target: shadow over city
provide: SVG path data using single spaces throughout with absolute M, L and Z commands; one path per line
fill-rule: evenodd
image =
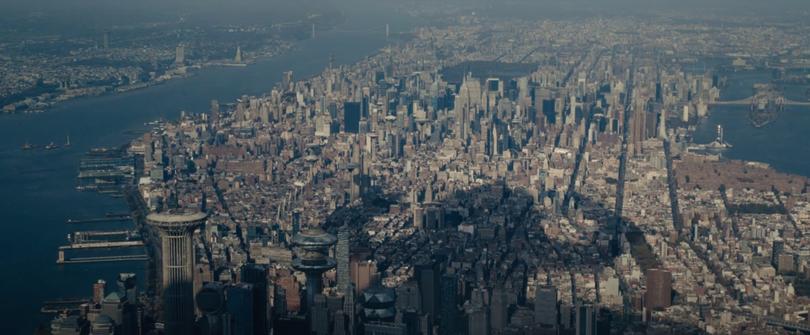
M 510 187 L 503 180 L 469 189 L 447 190 L 434 187 L 429 195 L 423 185 L 413 187 L 418 204 L 410 205 L 411 190 L 400 190 L 385 194 L 380 187 L 368 191 L 362 203 L 338 209 L 328 218 L 324 228 L 335 235 L 344 224 L 352 230 L 351 259 L 373 260 L 382 279 L 408 272 L 412 277 L 407 281 L 421 288 L 421 307 L 435 308 L 440 333 L 469 333 L 471 328 L 481 325 L 478 313 L 483 310 L 488 317 L 487 325 L 516 334 L 574 334 L 578 328 L 577 323 L 586 311 L 592 311 L 599 334 L 608 334 L 612 328 L 622 333 L 632 331 L 660 334 L 703 334 L 699 329 L 691 325 L 656 319 L 656 323 L 667 328 L 640 326 L 629 328 L 631 321 L 644 321 L 641 296 L 624 296 L 615 306 L 608 306 L 596 287 L 576 287 L 578 276 L 598 276 L 605 267 L 614 267 L 618 259 L 611 249 L 611 237 L 616 223 L 614 211 L 576 193 L 573 197 L 574 206 L 564 214 L 558 203 L 546 209 L 542 205 L 544 197 L 556 198 L 552 191 L 535 196 L 525 187 Z M 623 221 L 627 245 L 623 247 L 640 265 L 644 271 L 661 266 L 639 229 L 631 222 Z M 566 216 L 573 222 L 584 219 L 599 222 L 595 227 L 576 227 L 586 231 L 578 241 L 565 240 L 548 225 L 549 219 L 556 215 Z M 382 238 L 368 233 L 375 224 L 373 218 L 378 215 L 400 216 L 407 221 L 402 229 L 413 234 L 395 234 Z M 558 304 L 536 303 L 535 296 L 540 287 L 553 287 L 560 298 Z M 550 312 L 556 324 L 540 324 L 537 319 Z M 435 269 L 437 278 L 427 279 L 421 273 L 424 268 Z M 425 295 L 425 286 L 438 285 L 441 289 L 432 291 L 436 296 Z M 672 291 L 673 304 L 684 303 L 677 291 Z M 485 304 L 478 306 L 480 292 L 484 292 Z M 414 221 L 414 212 L 422 217 Z M 502 292 L 505 299 L 494 297 Z M 622 293 L 627 283 L 620 283 Z M 560 281 L 560 273 L 567 277 Z

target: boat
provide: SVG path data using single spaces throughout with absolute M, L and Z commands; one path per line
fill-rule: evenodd
M 49 144 L 44 147 L 47 150 L 53 150 L 58 148 L 58 147 L 54 142 L 50 142 Z
M 71 145 L 70 138 L 68 134 L 66 137 L 66 141 L 64 145 L 62 146 L 66 147 L 70 147 Z
M 21 149 L 25 151 L 30 150 L 31 150 L 35 147 L 27 141 L 21 147 Z
M 687 148 L 687 151 L 698 154 L 705 155 L 722 156 L 725 151 L 733 147 L 730 143 L 726 142 L 724 138 L 724 130 L 721 124 L 717 126 L 717 127 L 715 140 L 710 143 L 706 144 L 700 144 L 692 145 Z

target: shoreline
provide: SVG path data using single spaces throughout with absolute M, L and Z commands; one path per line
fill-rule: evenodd
M 115 86 L 99 86 L 80 88 L 76 90 L 88 90 L 89 94 L 84 94 L 68 97 L 70 98 L 59 99 L 60 96 L 44 102 L 48 107 L 27 109 L 18 111 L 8 111 L 0 109 L 0 115 L 10 116 L 13 115 L 36 115 L 50 112 L 53 109 L 65 103 L 90 98 L 102 97 L 140 91 L 182 79 L 191 78 L 201 71 L 213 68 L 246 68 L 259 62 L 266 61 L 288 52 L 295 47 L 291 45 L 285 45 L 282 49 L 271 55 L 260 56 L 238 63 L 223 60 L 189 65 L 172 69 L 165 74 L 150 81 L 127 85 Z M 36 98 L 34 97 L 29 97 L 25 99 Z

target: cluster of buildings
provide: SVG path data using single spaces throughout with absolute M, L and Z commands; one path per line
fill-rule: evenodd
M 176 27 L 168 26 L 157 29 L 150 24 L 101 32 L 95 36 L 78 36 L 66 37 L 49 35 L 40 37 L 29 37 L 21 41 L 14 40 L 0 43 L 0 113 L 28 113 L 44 111 L 54 104 L 78 97 L 126 91 L 142 88 L 185 75 L 189 70 L 212 65 L 242 65 L 254 59 L 276 55 L 290 47 L 290 43 L 278 36 L 278 32 L 271 27 L 246 26 L 242 27 L 223 26 L 212 29 Z M 243 52 L 242 48 L 251 52 Z
M 408 43 L 392 46 L 351 66 L 329 67 L 315 77 L 297 80 L 288 72 L 277 87 L 262 97 L 245 96 L 232 103 L 211 102 L 211 110 L 164 123 L 131 143 L 130 151 L 143 158 L 143 172 L 137 192 L 152 215 L 146 221 L 160 229 L 163 281 L 158 320 L 167 334 L 178 334 L 193 328 L 204 334 L 312 333 L 317 334 L 600 334 L 780 333 L 774 321 L 806 323 L 808 302 L 798 286 L 806 285 L 810 252 L 804 239 L 810 205 L 806 178 L 781 174 L 761 165 L 731 161 L 688 151 L 693 126 L 719 98 L 724 81 L 720 72 L 688 70 L 692 58 L 704 52 L 753 50 L 729 36 L 738 29 L 759 37 L 759 31 L 727 27 L 727 33 L 687 32 L 677 23 L 654 24 L 630 19 L 527 23 L 465 17 L 446 28 L 423 28 Z M 468 68 L 472 62 L 488 62 L 485 78 L 466 71 L 457 78 L 445 77 L 446 68 Z M 183 229 L 182 247 L 167 242 L 166 227 L 194 221 Z M 535 63 L 527 73 L 508 73 L 498 61 Z M 181 220 L 172 213 L 205 212 Z M 683 41 L 685 53 L 672 46 L 672 38 Z

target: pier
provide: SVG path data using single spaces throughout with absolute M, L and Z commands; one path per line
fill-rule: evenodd
M 119 248 L 140 247 L 144 245 L 143 241 L 138 240 L 134 241 L 121 241 L 113 242 L 109 241 L 101 242 L 95 242 L 73 243 L 64 246 L 60 246 L 59 249 L 60 251 L 67 250 L 92 249 L 104 249 Z
M 52 313 L 56 313 L 67 310 L 70 311 L 74 311 L 79 310 L 81 305 L 85 304 L 90 303 L 90 299 L 82 298 L 76 299 L 66 299 L 51 301 L 47 301 L 43 302 L 43 306 L 41 307 L 40 312 L 46 314 Z
M 134 261 L 145 261 L 149 259 L 146 254 L 132 255 L 105 256 L 85 257 L 76 257 L 66 258 L 64 255 L 64 251 L 60 250 L 58 254 L 57 264 L 81 264 L 90 263 L 111 262 Z
M 125 221 L 132 220 L 131 216 L 127 215 L 125 216 L 109 216 L 97 218 L 83 219 L 70 219 L 66 220 L 66 224 L 74 224 L 95 223 L 108 222 Z
M 117 240 L 129 240 L 133 237 L 140 237 L 136 230 L 120 230 L 118 231 L 78 231 L 72 234 L 70 240 L 71 243 L 100 242 L 115 242 L 114 240 L 110 240 L 111 238 Z M 102 240 L 93 238 L 107 238 Z

